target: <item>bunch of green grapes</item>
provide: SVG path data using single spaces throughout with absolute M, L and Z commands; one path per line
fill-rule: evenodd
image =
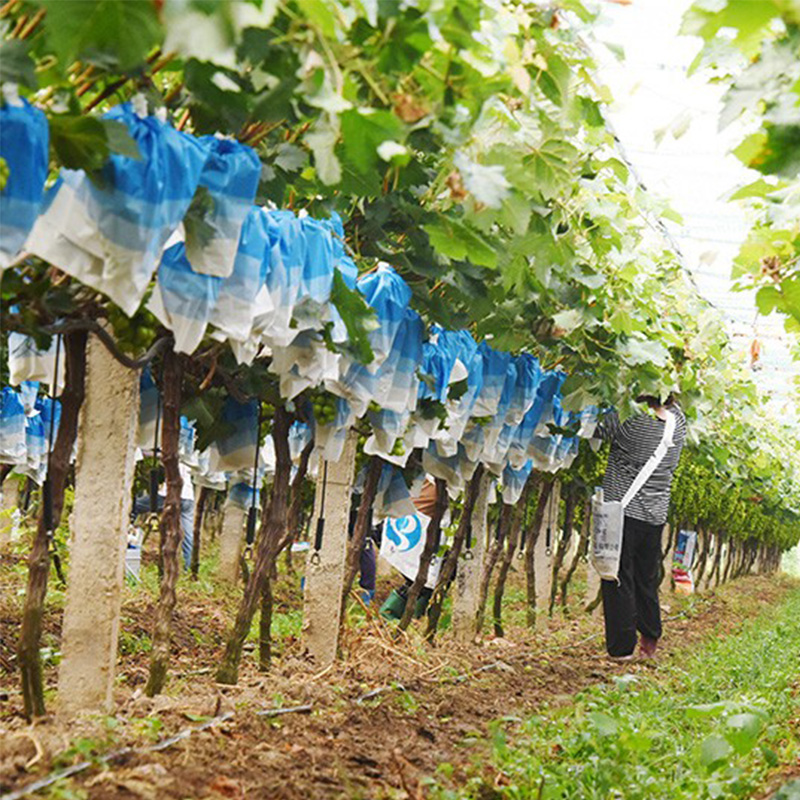
M 336 417 L 336 399 L 334 395 L 324 390 L 309 390 L 309 398 L 312 404 L 314 417 L 317 423 L 321 425 L 328 425 L 333 423 Z
M 155 339 L 157 322 L 154 316 L 143 308 L 137 311 L 133 317 L 129 317 L 115 305 L 109 304 L 107 316 L 119 346 L 123 351 L 130 353 L 138 352 L 145 349 L 151 345 Z
M 402 438 L 398 438 L 395 442 L 391 451 L 390 452 L 391 456 L 401 457 L 406 454 L 406 450 L 404 441 Z
M 10 175 L 10 170 L 7 162 L 5 158 L 0 157 L 0 192 L 4 189 L 7 183 L 8 179 Z

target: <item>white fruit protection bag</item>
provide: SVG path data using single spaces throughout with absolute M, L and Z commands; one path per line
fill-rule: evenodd
M 643 466 L 621 501 L 608 502 L 604 500 L 602 488 L 598 490 L 592 498 L 592 565 L 603 580 L 618 581 L 619 568 L 623 537 L 625 509 L 652 475 L 672 445 L 676 422 L 674 413 L 668 412 L 662 439 L 653 454 Z

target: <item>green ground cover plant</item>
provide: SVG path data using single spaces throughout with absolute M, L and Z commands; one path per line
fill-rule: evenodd
M 797 691 L 797 666 L 800 653 L 800 590 L 795 590 L 782 605 L 766 610 L 734 636 L 711 639 L 686 662 L 667 664 L 655 673 L 639 672 L 624 675 L 580 694 L 566 707 L 548 709 L 522 723 L 511 719 L 498 721 L 493 728 L 491 778 L 485 766 L 458 792 L 435 786 L 433 796 L 439 800 L 454 798 L 513 798 L 517 800 L 606 800 L 613 797 L 628 800 L 666 800 L 751 797 L 776 766 L 795 762 L 800 746 L 791 725 L 800 704 Z

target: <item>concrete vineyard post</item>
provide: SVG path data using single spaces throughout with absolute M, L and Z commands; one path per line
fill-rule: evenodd
M 728 577 L 726 573 L 729 564 L 730 554 L 732 549 L 729 536 L 724 538 L 724 548 L 721 554 L 720 562 L 718 567 L 715 586 L 719 586 L 727 582 Z
M 240 569 L 240 561 L 244 539 L 244 526 L 247 512 L 240 506 L 231 502 L 230 498 L 226 498 L 223 508 L 223 515 L 221 531 L 219 536 L 220 546 L 217 574 L 219 579 L 234 584 L 238 578 Z
M 580 541 L 580 537 L 573 531 L 571 531 L 568 547 L 564 559 L 564 564 L 571 564 L 578 552 Z
M 476 634 L 476 627 L 478 608 L 480 597 L 480 583 L 483 572 L 486 552 L 488 501 L 492 479 L 488 471 L 482 474 L 478 497 L 473 510 L 471 523 L 472 531 L 471 551 L 467 551 L 465 546 L 463 553 L 471 552 L 471 557 L 462 555 L 457 568 L 453 601 L 452 619 L 453 631 L 458 640 L 464 642 L 471 641 Z
M 702 590 L 706 592 L 714 588 L 714 584 L 718 559 L 723 555 L 723 544 L 720 536 L 715 533 L 709 533 L 709 551 L 707 567 L 704 577 L 704 583 Z
M 0 548 L 5 548 L 11 543 L 14 524 L 13 514 L 18 505 L 18 482 L 7 478 L 0 491 Z
M 63 658 L 59 668 L 58 685 L 59 708 L 65 715 L 85 710 L 111 710 L 119 629 L 127 534 L 131 509 L 139 399 L 139 373 L 118 364 L 96 337 L 91 337 L 88 350 L 86 395 L 81 413 L 77 452 L 69 580 L 63 621 L 62 646 Z
M 725 555 L 723 567 L 721 574 L 721 582 L 726 582 L 730 579 L 733 565 L 732 563 L 735 553 L 735 549 L 732 541 L 729 541 L 727 545 Z
M 706 553 L 704 569 L 702 575 L 693 575 L 695 591 L 695 593 L 703 593 L 709 588 L 709 581 L 713 568 L 715 549 L 715 536 L 711 531 L 707 531 L 705 538 L 705 543 Z
M 324 459 L 319 460 L 311 536 L 315 536 L 320 515 L 326 520 L 321 548 L 318 553 L 314 551 L 313 544 L 308 558 L 305 579 L 303 635 L 304 644 L 318 666 L 325 667 L 334 661 L 337 652 L 345 568 L 351 495 L 354 475 L 357 435 L 353 430 L 348 432 L 342 455 L 338 462 L 327 464 L 327 476 Z
M 589 608 L 595 601 L 598 597 L 601 587 L 601 579 L 598 573 L 592 564 L 591 558 L 593 550 L 593 533 L 590 528 L 589 539 L 589 543 L 587 552 L 588 558 L 586 587 L 583 604 L 584 608 Z M 592 616 L 598 616 L 601 612 L 603 603 L 599 603 L 591 612 Z
M 553 557 L 557 546 L 558 536 L 558 525 L 561 485 L 558 481 L 553 484 L 552 492 L 548 500 L 534 549 L 534 562 L 537 617 L 546 618 L 549 606 L 552 584 Z

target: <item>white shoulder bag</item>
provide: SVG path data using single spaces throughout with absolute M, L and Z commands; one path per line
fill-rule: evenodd
M 652 455 L 644 465 L 621 501 L 611 502 L 604 501 L 602 488 L 597 491 L 592 499 L 592 565 L 602 579 L 617 581 L 622 546 L 625 509 L 652 475 L 672 445 L 676 421 L 674 413 L 668 412 L 661 441 Z

